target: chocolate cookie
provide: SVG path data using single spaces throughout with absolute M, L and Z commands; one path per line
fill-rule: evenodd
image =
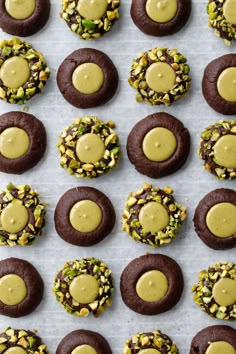
M 5 353 L 20 354 L 47 354 L 49 353 L 46 345 L 42 343 L 41 338 L 34 332 L 29 330 L 21 329 L 22 330 L 16 329 L 12 329 L 11 327 L 7 327 L 5 331 L 0 334 L 0 342 L 1 348 Z
M 12 38 L 12 39 L 0 41 L 0 99 L 13 104 L 23 104 L 33 96 L 41 92 L 49 77 L 50 71 L 42 54 L 34 49 L 30 44 L 17 38 Z
M 236 330 L 228 326 L 220 325 L 216 325 L 214 326 L 210 326 L 203 329 L 196 334 L 191 343 L 191 346 L 189 354 L 215 354 L 221 353 L 234 354 L 236 346 Z
M 103 105 L 113 97 L 118 87 L 118 73 L 116 68 L 110 58 L 104 53 L 95 49 L 89 48 L 83 48 L 75 51 L 65 58 L 65 59 L 60 66 L 57 73 L 57 84 L 64 98 L 72 105 L 79 108 L 90 108 Z
M 188 129 L 176 118 L 166 113 L 163 112 L 150 115 L 138 122 L 133 128 L 128 136 L 127 145 L 127 153 L 131 163 L 134 164 L 137 171 L 152 178 L 159 178 L 173 173 L 180 169 L 185 162 L 189 154 L 190 148 L 190 135 Z
M 123 218 L 122 229 L 136 241 L 147 244 L 152 247 L 160 247 L 170 243 L 175 239 L 177 232 L 178 232 L 187 216 L 185 207 L 176 202 L 173 196 L 173 190 L 169 187 L 165 187 L 163 190 L 158 187 L 153 187 L 151 184 L 143 183 L 142 188 L 135 192 L 131 192 L 129 195 L 125 205 L 125 209 L 122 214 Z
M 230 249 L 236 246 L 236 193 L 234 190 L 221 188 L 212 191 L 205 196 L 199 203 L 195 211 L 194 218 L 195 231 L 201 239 L 207 246 L 217 250 L 221 250 Z
M 43 123 L 34 116 L 33 115 L 18 111 L 12 111 L 4 114 L 0 116 L 0 171 L 2 172 L 14 174 L 20 174 L 32 168 L 40 161 L 44 154 L 46 147 L 46 132 Z
M 106 236 L 110 234 L 114 226 L 116 217 L 114 208 L 108 197 L 97 189 L 89 187 L 77 187 L 69 190 L 62 196 L 57 204 L 54 217 L 56 230 L 60 237 L 65 241 L 78 246 L 90 246 L 98 243 L 103 240 Z
M 208 104 L 216 111 L 222 114 L 228 115 L 232 115 L 236 113 L 236 92 L 235 88 L 236 82 L 236 54 L 226 54 L 210 62 L 205 69 L 203 78 L 202 83 L 202 89 L 203 95 Z
M 19 317 L 27 315 L 33 312 L 40 303 L 43 297 L 44 284 L 40 275 L 34 266 L 30 263 L 24 260 L 16 258 L 8 258 L 0 261 L 0 314 L 11 317 Z
M 81 353 L 86 351 L 87 354 L 112 354 L 111 348 L 106 340 L 103 336 L 96 332 L 80 329 L 82 330 L 76 330 L 71 332 L 64 337 L 59 344 L 56 351 L 56 354 L 72 354 Z
M 178 349 L 176 345 L 167 335 L 163 333 L 159 330 L 154 330 L 147 333 L 143 332 L 139 332 L 130 339 L 125 342 L 125 346 L 122 354 L 128 354 L 126 353 L 135 354 L 138 352 L 148 354 L 158 354 L 160 353 L 177 354 L 179 353 Z
M 200 146 L 198 150 L 198 153 L 201 159 L 204 160 L 204 168 L 218 178 L 223 180 L 228 179 L 234 179 L 236 176 L 236 120 L 220 120 L 214 124 L 209 126 L 201 133 L 201 137 Z
M 61 17 L 65 20 L 71 31 L 79 35 L 81 39 L 88 40 L 95 39 L 100 37 L 104 34 L 110 31 L 113 25 L 119 18 L 119 12 L 120 0 L 96 0 L 92 1 L 84 0 L 62 0 L 62 8 Z
M 190 68 L 188 66 L 186 58 L 175 49 L 171 50 L 166 48 L 154 48 L 146 52 L 140 54 L 137 59 L 134 59 L 130 70 L 130 76 L 128 80 L 129 84 L 138 91 L 135 99 L 139 102 L 144 101 L 153 105 L 165 104 L 166 106 L 170 106 L 175 101 L 185 96 L 189 89 L 191 79 L 189 75 Z
M 180 267 L 172 258 L 162 255 L 148 254 L 135 259 L 128 264 L 122 273 L 120 281 L 120 289 L 122 298 L 124 302 L 131 310 L 144 315 L 156 315 L 167 311 L 177 304 L 182 294 L 184 284 L 182 272 Z
M 57 146 L 60 156 L 60 163 L 61 167 L 67 170 L 70 175 L 73 175 L 78 178 L 96 178 L 108 172 L 115 167 L 119 160 L 120 154 L 120 149 L 119 138 L 112 128 L 115 126 L 111 121 L 106 123 L 93 116 L 86 116 L 88 117 L 77 118 L 72 125 L 66 127 L 60 135 L 58 141 Z
M 23 246 L 30 245 L 35 241 L 37 237 L 42 235 L 42 229 L 45 223 L 45 212 L 46 214 L 45 205 L 40 200 L 37 192 L 33 191 L 29 185 L 25 185 L 15 186 L 11 183 L 9 183 L 5 190 L 0 191 L 0 246 L 14 246 L 18 245 Z
M 55 294 L 56 298 L 64 307 L 67 312 L 76 316 L 87 317 L 91 311 L 95 317 L 98 317 L 105 309 L 108 306 L 112 306 L 112 301 L 111 297 L 114 289 L 113 286 L 111 271 L 107 266 L 107 265 L 100 260 L 95 258 L 84 258 L 84 259 L 67 262 L 55 277 L 53 291 Z
M 216 36 L 224 39 L 225 44 L 229 46 L 232 40 L 236 38 L 236 22 L 235 5 L 234 0 L 209 0 L 207 7 L 208 18 L 209 22 L 209 27 L 213 28 Z
M 11 0 L 0 0 L 0 27 L 6 32 L 13 35 L 18 36 L 24 37 L 29 36 L 34 34 L 44 27 L 48 20 L 50 12 L 50 0 L 25 0 L 18 2 Z
M 154 36 L 164 36 L 173 34 L 180 30 L 184 26 L 188 20 L 190 15 L 191 9 L 191 0 L 163 0 L 132 0 L 131 9 L 130 13 L 135 25 L 143 32 L 146 34 Z
M 232 262 L 222 262 L 209 267 L 207 270 L 203 270 L 199 273 L 198 280 L 197 284 L 193 285 L 192 290 L 195 294 L 193 299 L 200 308 L 210 316 L 222 320 L 236 320 L 236 265 Z

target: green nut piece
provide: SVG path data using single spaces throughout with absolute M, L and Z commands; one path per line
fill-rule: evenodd
M 0 79 L 0 99 L 12 104 L 23 104 L 35 95 L 41 92 L 47 81 L 50 75 L 50 71 L 44 58 L 42 54 L 34 49 L 30 44 L 18 38 L 12 38 L 8 40 L 0 40 L 0 69 L 4 62 L 8 59 L 15 57 L 20 57 L 26 60 L 28 63 L 30 71 L 30 76 L 24 86 L 17 89 L 14 89 L 4 86 L 3 82 Z
M 93 116 L 85 116 L 87 117 L 77 118 L 71 126 L 66 127 L 60 135 L 58 140 L 57 147 L 60 157 L 60 163 L 61 167 L 67 170 L 70 175 L 73 175 L 78 178 L 96 178 L 108 172 L 117 165 L 120 155 L 120 146 L 118 137 L 111 127 L 110 122 L 106 123 Z M 88 133 L 96 134 L 103 141 L 105 148 L 104 156 L 98 161 L 94 163 L 86 163 L 80 160 L 76 153 L 76 145 L 79 138 Z M 113 122 L 111 126 L 115 126 Z
M 175 239 L 177 232 L 178 232 L 187 216 L 186 207 L 181 205 L 176 202 L 173 196 L 173 190 L 169 187 L 165 187 L 163 190 L 157 187 L 153 187 L 151 184 L 143 183 L 142 188 L 135 192 L 130 193 L 126 202 L 122 217 L 123 217 L 122 230 L 128 233 L 134 240 L 148 245 L 155 248 L 171 243 Z M 139 214 L 142 207 L 149 202 L 154 202 L 162 204 L 169 214 L 169 224 L 163 229 L 155 234 L 144 230 L 139 220 Z
M 25 350 L 27 354 L 47 354 L 49 353 L 46 345 L 42 343 L 42 341 L 40 337 L 34 332 L 29 330 L 23 330 L 13 329 L 9 327 L 4 330 L 5 331 L 0 334 L 0 353 L 12 347 L 16 346 L 21 348 Z
M 226 179 L 231 180 L 236 177 L 236 168 L 228 168 L 220 165 L 216 163 L 215 158 L 214 146 L 221 137 L 228 135 L 236 135 L 236 120 L 219 120 L 214 124 L 207 127 L 201 134 L 201 140 L 199 144 L 198 154 L 200 158 L 204 161 L 204 168 L 209 172 L 219 179 L 226 180 Z
M 164 334 L 159 330 L 155 330 L 147 333 L 139 332 L 130 339 L 125 342 L 125 346 L 123 350 L 123 354 L 135 354 L 139 352 L 140 350 L 145 349 L 153 349 L 158 351 L 162 353 L 173 354 L 178 354 L 179 352 L 177 347 L 175 343 L 165 334 Z
M 229 262 L 222 262 L 209 267 L 207 270 L 203 270 L 199 273 L 198 278 L 198 283 L 192 286 L 192 292 L 195 293 L 193 300 L 202 310 L 212 317 L 223 320 L 236 320 L 236 302 L 232 305 L 226 307 L 224 306 L 220 306 L 216 301 L 213 296 L 213 288 L 216 283 L 220 280 L 224 278 L 228 278 L 236 281 L 236 264 Z
M 216 36 L 222 38 L 227 46 L 230 46 L 232 40 L 236 39 L 236 28 L 235 24 L 230 23 L 225 17 L 224 14 L 223 7 L 226 0 L 209 0 L 209 2 L 207 6 L 207 10 L 209 23 L 209 27 L 213 28 Z
M 114 291 L 111 270 L 107 266 L 107 265 L 100 260 L 95 258 L 84 258 L 84 259 L 66 262 L 61 270 L 54 279 L 54 286 L 52 291 L 55 295 L 57 300 L 62 304 L 67 312 L 79 317 L 87 317 L 91 311 L 95 317 L 98 317 L 105 309 L 107 307 L 112 305 L 112 301 L 111 297 Z M 69 291 L 70 285 L 75 277 L 86 274 L 93 276 L 97 280 L 99 287 L 97 298 L 93 302 L 86 304 L 78 303 L 72 296 Z
M 71 31 L 79 35 L 81 39 L 86 40 L 92 40 L 100 37 L 106 33 L 110 31 L 113 25 L 119 18 L 119 14 L 120 0 L 107 0 L 107 8 L 105 12 L 101 18 L 94 20 L 85 18 L 80 14 L 78 10 L 78 6 L 79 0 L 62 0 L 62 10 L 60 14 L 61 18 L 65 20 Z
M 33 244 L 37 237 L 42 235 L 42 229 L 45 223 L 45 216 L 46 212 L 45 205 L 40 200 L 37 192 L 33 191 L 29 185 L 25 185 L 15 186 L 10 182 L 5 190 L 0 191 L 0 219 L 1 221 L 1 215 L 6 207 L 13 203 L 23 205 L 27 210 L 29 215 L 28 224 L 19 232 L 15 234 L 11 234 L 4 229 L 0 222 L 0 246 L 10 246 L 12 247 L 17 245 L 24 246 Z
M 162 104 L 169 106 L 175 101 L 185 96 L 190 88 L 191 79 L 189 74 L 190 68 L 185 57 L 176 50 L 178 49 L 156 48 L 152 49 L 139 55 L 137 59 L 134 59 L 132 65 L 130 69 L 130 76 L 128 80 L 129 84 L 138 91 L 136 98 L 137 102 L 141 102 L 144 101 L 152 105 L 158 105 Z M 176 77 L 175 82 L 173 87 L 170 91 L 162 92 L 157 92 L 150 88 L 147 83 L 146 78 L 146 73 L 148 68 L 153 64 L 159 62 L 166 63 L 170 65 L 175 72 Z

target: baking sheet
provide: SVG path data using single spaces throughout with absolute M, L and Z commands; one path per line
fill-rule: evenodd
M 42 302 L 35 312 L 26 317 L 15 319 L 0 316 L 0 330 L 10 325 L 14 328 L 37 329 L 51 353 L 55 352 L 57 345 L 64 335 L 75 329 L 88 329 L 100 332 L 109 342 L 114 354 L 122 353 L 124 341 L 137 332 L 160 329 L 171 337 L 177 344 L 181 354 L 188 354 L 191 339 L 199 330 L 208 325 L 222 324 L 222 321 L 211 319 L 192 302 L 191 285 L 196 282 L 198 271 L 218 261 L 236 261 L 235 250 L 225 251 L 215 251 L 206 247 L 195 234 L 192 221 L 194 211 L 198 202 L 207 192 L 220 187 L 235 188 L 235 182 L 215 180 L 211 175 L 204 171 L 196 153 L 200 133 L 203 128 L 222 117 L 206 105 L 201 93 L 201 80 L 204 68 L 209 61 L 221 55 L 236 51 L 234 44 L 230 49 L 208 29 L 206 10 L 206 1 L 192 0 L 192 15 L 187 25 L 175 35 L 161 38 L 150 37 L 140 32 L 134 25 L 129 14 L 130 0 L 122 1 L 121 18 L 110 33 L 97 41 L 85 42 L 69 31 L 64 21 L 59 18 L 61 0 L 51 0 L 51 17 L 46 27 L 39 33 L 26 39 L 37 49 L 43 52 L 51 69 L 51 76 L 42 96 L 34 98 L 25 105 L 29 107 L 29 112 L 43 121 L 47 131 L 48 145 L 45 157 L 36 167 L 20 176 L 0 174 L 0 189 L 4 188 L 9 181 L 17 184 L 28 183 L 39 192 L 42 200 L 49 203 L 43 237 L 31 247 L 22 248 L 18 247 L 11 248 L 5 247 L 0 248 L 0 259 L 12 256 L 26 259 L 36 266 L 43 278 L 45 285 L 45 294 Z M 190 131 L 192 140 L 191 153 L 187 163 L 180 171 L 171 176 L 157 180 L 150 179 L 137 173 L 128 160 L 125 148 L 126 140 L 130 130 L 136 122 L 150 114 L 163 110 L 182 120 Z M 59 167 L 59 160 L 55 146 L 59 132 L 76 118 L 84 115 L 96 115 L 105 121 L 111 119 L 115 121 L 121 142 L 123 154 L 119 167 L 107 175 L 92 181 L 76 180 Z M 171 256 L 181 265 L 184 274 L 185 288 L 181 300 L 175 308 L 164 314 L 149 317 L 136 314 L 124 305 L 121 299 L 119 289 L 119 278 L 123 269 L 132 259 L 146 252 L 159 253 Z M 163 187 L 169 185 L 174 188 L 177 201 L 188 206 L 188 219 L 178 237 L 171 245 L 156 250 L 135 242 L 121 231 L 121 214 L 128 192 L 138 190 L 144 180 Z M 163 47 L 176 48 L 187 57 L 191 67 L 192 87 L 189 94 L 169 108 L 156 107 L 135 103 L 135 92 L 127 83 L 129 68 L 132 60 L 138 53 L 158 46 Z M 73 107 L 64 100 L 56 85 L 56 70 L 65 57 L 73 51 L 82 47 L 89 47 L 101 50 L 109 55 L 117 67 L 120 78 L 119 88 L 114 98 L 105 106 L 93 109 L 81 110 Z M 96 319 L 91 316 L 82 319 L 67 314 L 51 292 L 53 277 L 66 261 L 89 256 L 95 256 L 106 262 L 112 270 L 116 289 L 113 299 L 113 306 Z M 117 222 L 112 234 L 98 245 L 87 248 L 70 245 L 57 236 L 54 226 L 53 217 L 56 204 L 60 197 L 66 190 L 76 186 L 90 186 L 95 187 L 106 193 L 113 203 L 117 214 Z M 0 102 L 0 114 L 13 110 L 22 110 L 23 107 Z M 12 37 L 0 31 L 0 39 Z M 229 324 L 236 328 L 235 324 Z

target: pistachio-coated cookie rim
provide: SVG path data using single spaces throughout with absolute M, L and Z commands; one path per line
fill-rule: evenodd
M 147 333 L 143 332 L 139 332 L 130 339 L 125 342 L 125 346 L 123 352 L 123 354 L 135 354 L 139 351 L 143 349 L 155 349 L 164 354 L 164 353 L 173 354 L 178 354 L 179 352 L 177 347 L 175 343 L 165 334 L 164 334 L 159 330 L 155 330 Z
M 122 214 L 123 218 L 122 229 L 126 232 L 136 241 L 147 244 L 153 248 L 157 248 L 170 243 L 175 239 L 177 233 L 187 216 L 185 207 L 177 203 L 172 195 L 174 191 L 169 187 L 165 187 L 163 190 L 158 187 L 153 187 L 151 184 L 143 183 L 142 188 L 135 192 L 131 192 L 125 204 L 125 209 Z M 169 223 L 166 228 L 156 233 L 146 232 L 143 231 L 139 218 L 139 210 L 135 207 L 144 205 L 152 201 L 161 203 L 167 211 L 169 215 Z M 144 198 L 141 197 L 144 193 Z
M 217 304 L 213 297 L 212 292 L 214 284 L 219 280 L 223 278 L 228 278 L 236 280 L 236 265 L 232 262 L 221 262 L 207 268 L 207 270 L 202 270 L 199 274 L 198 279 L 198 283 L 192 286 L 192 292 L 195 293 L 193 300 L 202 310 L 212 317 L 222 320 L 227 320 L 231 321 L 236 320 L 236 304 L 228 306 L 221 306 Z
M 54 286 L 52 290 L 55 295 L 57 300 L 62 304 L 67 312 L 73 315 L 80 317 L 86 317 L 91 311 L 95 317 L 99 317 L 106 307 L 112 305 L 112 301 L 111 297 L 114 289 L 112 282 L 112 272 L 105 263 L 98 259 L 92 257 L 90 258 L 84 258 L 80 260 L 70 261 L 65 263 L 63 267 L 54 280 Z M 71 283 L 74 278 L 83 274 L 87 274 L 91 275 L 95 277 L 99 284 L 99 292 L 98 296 L 92 303 L 84 304 L 80 304 L 74 300 L 68 290 Z M 67 304 L 69 299 L 71 301 L 71 305 Z
M 110 31 L 115 21 L 119 19 L 119 12 L 120 0 L 107 0 L 108 4 L 107 10 L 100 20 L 89 20 L 81 16 L 77 10 L 76 5 L 78 4 L 78 0 L 62 0 L 62 11 L 60 14 L 61 18 L 65 20 L 70 28 L 72 32 L 73 32 L 80 36 L 81 39 L 86 40 L 90 40 L 95 39 L 101 37 L 105 33 Z
M 138 91 L 136 98 L 137 102 L 145 101 L 153 105 L 165 104 L 166 106 L 170 106 L 172 102 L 184 97 L 187 93 L 190 87 L 190 83 L 191 79 L 189 75 L 190 68 L 185 57 L 176 50 L 178 49 L 158 48 L 154 48 L 143 53 L 140 53 L 137 59 L 134 59 L 130 69 L 130 76 L 128 80 L 129 84 Z M 176 77 L 175 84 L 172 89 L 166 92 L 157 92 L 149 88 L 145 78 L 146 71 L 149 66 L 157 62 L 161 62 L 169 64 L 176 73 Z
M 43 88 L 46 84 L 46 82 L 50 75 L 50 71 L 45 60 L 43 55 L 32 47 L 31 44 L 18 38 L 12 38 L 8 40 L 0 40 L 0 67 L 8 58 L 19 56 L 24 59 L 28 61 L 30 69 L 30 77 L 24 85 L 17 89 L 12 89 L 5 86 L 1 82 L 0 87 L 0 98 L 9 103 L 22 105 L 23 104 L 32 97 L 36 94 L 41 92 Z M 37 61 L 31 61 L 33 59 L 37 59 Z
M 208 4 L 207 5 L 207 9 L 209 24 L 210 27 L 214 28 L 214 32 L 217 37 L 223 38 L 224 42 L 227 46 L 230 46 L 233 39 L 236 39 L 236 25 L 234 25 L 227 21 L 227 20 L 224 15 L 223 10 L 223 5 L 226 0 L 209 0 Z
M 209 126 L 201 133 L 201 140 L 199 144 L 198 154 L 200 158 L 204 161 L 204 168 L 208 171 L 214 175 L 219 179 L 226 180 L 226 179 L 233 180 L 236 176 L 236 168 L 229 168 L 222 166 L 218 164 L 214 161 L 214 146 L 219 139 L 223 136 L 229 135 L 236 135 L 236 120 L 220 120 L 215 123 Z M 209 163 L 209 160 L 212 161 L 212 164 Z
M 29 354 L 48 354 L 47 346 L 46 345 L 42 343 L 41 338 L 32 331 L 23 329 L 21 330 L 11 329 L 13 328 L 9 327 L 4 330 L 4 332 L 0 334 L 0 351 L 1 353 L 10 348 L 14 346 L 18 346 L 22 348 Z
M 10 182 L 5 190 L 0 191 L 0 198 L 3 194 L 3 199 L 0 203 L 0 217 L 3 210 L 15 199 L 20 201 L 22 205 L 28 209 L 29 215 L 29 221 L 33 221 L 27 223 L 23 230 L 17 233 L 12 234 L 2 229 L 0 225 L 0 246 L 10 246 L 12 247 L 17 245 L 24 246 L 33 244 L 37 236 L 42 236 L 42 229 L 45 223 L 44 217 L 46 212 L 45 204 L 41 203 L 38 197 L 38 193 L 32 190 L 30 186 L 25 184 L 26 185 L 15 186 Z
M 118 135 L 115 132 L 111 127 L 112 123 L 108 122 L 106 123 L 94 116 L 88 116 L 75 119 L 74 123 L 63 130 L 59 137 L 57 147 L 60 157 L 60 164 L 62 168 L 67 169 L 68 173 L 78 178 L 96 178 L 108 172 L 118 164 L 120 152 L 120 147 Z M 76 154 L 76 143 L 81 136 L 88 133 L 93 133 L 99 136 L 104 143 L 105 147 L 105 151 L 103 157 L 95 163 L 82 163 Z

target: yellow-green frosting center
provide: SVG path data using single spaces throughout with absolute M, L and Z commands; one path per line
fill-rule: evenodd
M 4 350 L 4 354 L 27 354 L 27 351 L 23 348 L 19 346 L 15 346 L 8 348 L 5 352 Z
M 19 276 L 15 274 L 9 274 L 0 278 L 0 301 L 9 306 L 16 305 L 20 304 L 25 298 L 27 294 L 27 288 L 25 283 L 23 279 Z
M 91 346 L 87 344 L 82 344 L 84 345 L 80 345 L 73 349 L 74 350 L 70 353 L 73 354 L 97 354 L 96 350 Z
M 207 349 L 205 354 L 236 354 L 236 352 L 232 345 L 227 342 L 223 341 L 221 341 L 211 342 Z
M 74 87 L 80 92 L 84 94 L 93 94 L 99 91 L 103 84 L 104 80 L 104 76 L 103 71 L 100 66 L 94 63 L 86 63 L 79 65 L 74 71 L 72 75 L 72 82 Z
M 89 133 L 82 135 L 78 140 L 76 146 L 76 153 L 79 160 L 85 163 L 95 163 L 99 161 L 103 158 L 105 151 L 105 147 L 104 143 L 100 137 L 95 134 L 91 133 Z
M 217 88 L 219 93 L 221 97 L 227 101 L 232 102 L 236 102 L 236 67 L 229 67 L 227 68 L 221 72 L 217 81 Z
M 227 307 L 228 306 L 235 305 L 236 303 L 236 280 L 235 280 L 228 278 L 222 278 L 218 281 L 217 281 L 213 287 L 213 297 L 218 305 Z
M 146 72 L 146 80 L 149 87 L 153 90 L 157 92 L 167 92 L 174 88 L 176 77 L 175 71 L 173 69 L 169 64 L 161 62 L 156 62 L 158 63 L 154 63 L 149 66 Z
M 15 127 L 11 127 L 6 129 L 0 134 L 0 154 L 6 158 L 10 159 L 14 159 L 19 158 L 25 154 L 28 150 L 29 149 L 30 141 L 29 137 L 25 130 Z
M 108 1 L 106 0 L 79 0 L 78 2 L 77 9 L 80 15 L 86 19 L 91 20 L 100 20 L 106 12 L 108 4 Z
M 235 25 L 236 25 L 236 4 L 235 0 L 226 0 L 223 5 L 223 14 L 227 21 L 232 24 Z
M 29 65 L 27 60 L 18 56 L 17 56 L 7 59 L 2 65 L 0 71 L 0 78 L 2 81 L 4 86 L 5 86 L 12 89 L 17 89 L 23 86 L 28 80 L 30 76 L 30 70 Z
M 5 0 L 5 8 L 8 14 L 15 19 L 19 20 L 23 20 L 28 18 L 33 14 L 35 10 L 36 2 L 35 0 Z
M 98 205 L 98 204 L 90 200 L 83 200 L 78 202 L 72 207 L 72 208 L 69 215 L 70 222 L 73 227 L 73 228 L 82 233 L 91 232 L 97 229 L 100 224 L 102 220 L 102 213 L 101 209 Z
M 219 165 L 228 168 L 236 168 L 236 135 L 227 134 L 229 135 L 222 136 L 216 143 L 213 148 L 214 152 L 214 161 Z M 235 89 L 236 91 L 236 86 Z
M 14 203 L 10 203 L 6 208 L 4 208 L 1 214 L 0 221 L 3 228 L 6 231 L 13 234 L 17 233 L 23 230 L 27 224 L 29 219 L 29 216 L 28 211 L 26 207 L 22 205 Z
M 178 7 L 177 0 L 147 0 L 146 5 L 146 12 L 147 14 L 153 21 L 161 23 L 166 23 L 170 21 L 175 17 L 177 10 Z
M 213 235 L 217 236 L 218 237 L 225 238 L 233 236 L 236 232 L 236 206 L 231 203 L 223 202 L 225 203 L 219 203 L 214 205 L 208 212 L 206 218 L 206 222 L 207 226 Z
M 149 202 L 143 206 L 140 211 L 139 216 L 139 220 L 141 224 L 141 226 L 145 232 L 150 232 L 154 234 L 166 228 L 169 223 L 169 215 L 165 207 L 161 204 L 157 202 Z
M 82 304 L 87 304 L 93 302 L 97 298 L 99 290 L 99 285 L 97 280 L 92 276 L 88 274 L 84 274 L 78 276 L 72 280 L 71 285 L 70 283 L 69 291 L 74 300 Z
M 138 280 L 136 284 L 136 291 L 138 295 L 141 299 L 145 301 L 150 302 L 160 301 L 166 294 L 168 290 L 168 282 L 167 278 L 163 272 L 156 270 L 150 270 L 152 271 L 145 272 Z

